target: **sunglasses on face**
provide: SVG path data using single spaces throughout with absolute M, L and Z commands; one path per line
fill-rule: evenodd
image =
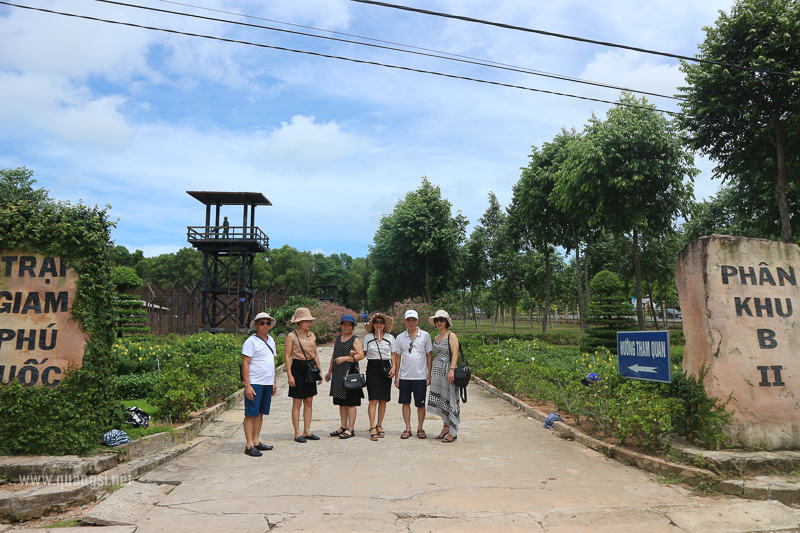
M 383 325 L 386 323 L 383 321 L 374 321 L 373 324 L 376 325 Z
M 271 323 L 269 322 L 264 321 L 256 323 L 260 326 L 268 325 Z
M 445 318 L 441 317 L 436 317 L 438 318 L 434 318 L 433 321 L 435 323 L 441 322 L 445 322 L 446 324 L 447 320 Z

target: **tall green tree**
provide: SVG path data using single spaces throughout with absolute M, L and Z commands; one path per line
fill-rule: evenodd
M 738 0 L 729 13 L 721 12 L 714 27 L 705 27 L 706 39 L 699 46 L 698 58 L 779 72 L 783 75 L 708 64 L 682 62 L 681 70 L 686 74 L 686 86 L 679 88 L 686 101 L 680 104 L 686 114 L 680 120 L 693 146 L 716 162 L 715 174 L 723 178 L 742 177 L 748 180 L 772 182 L 780 218 L 781 238 L 784 242 L 793 242 L 793 234 L 787 190 L 789 179 L 798 180 L 800 156 L 800 3 L 796 0 Z
M 489 192 L 489 203 L 485 212 L 479 221 L 483 229 L 483 252 L 486 258 L 487 271 L 490 288 L 493 299 L 493 330 L 497 332 L 497 324 L 501 311 L 502 295 L 501 291 L 502 279 L 505 273 L 504 257 L 507 253 L 508 241 L 506 227 L 506 216 L 494 192 Z
M 545 308 L 550 309 L 551 266 L 550 261 L 553 246 L 569 246 L 570 218 L 560 208 L 553 193 L 559 168 L 567 160 L 569 143 L 577 137 L 576 131 L 563 129 L 551 143 L 544 143 L 541 150 L 533 147 L 529 165 L 523 168 L 520 180 L 514 187 L 512 201 L 509 210 L 509 222 L 511 231 L 524 245 L 528 250 L 541 252 L 544 257 L 545 266 L 543 274 Z M 547 333 L 547 312 L 542 317 L 542 333 Z
M 462 266 L 461 271 L 463 278 L 463 284 L 470 288 L 470 297 L 472 314 L 476 330 L 479 329 L 478 320 L 476 310 L 476 297 L 481 289 L 485 284 L 488 278 L 488 263 L 485 251 L 485 231 L 482 226 L 478 225 L 473 228 L 473 230 L 462 249 Z
M 397 203 L 392 214 L 383 216 L 371 247 L 370 261 L 373 268 L 372 287 L 375 303 L 370 306 L 386 305 L 400 299 L 424 294 L 430 304 L 434 293 L 446 291 L 455 256 L 454 250 L 464 239 L 467 220 L 460 212 L 453 216 L 450 202 L 441 196 L 440 188 L 431 184 L 424 176 L 420 188 L 407 194 L 404 199 Z
M 42 188 L 36 189 L 32 186 L 37 182 L 32 177 L 34 172 L 23 166 L 15 169 L 0 169 L 0 207 L 23 201 L 28 201 L 36 204 L 44 202 L 52 201 L 49 197 L 47 189 Z
M 570 144 L 569 159 L 559 173 L 556 189 L 560 206 L 567 212 L 583 214 L 589 227 L 604 228 L 614 233 L 631 233 L 637 302 L 637 316 L 640 329 L 645 328 L 642 301 L 640 236 L 645 233 L 654 238 L 670 230 L 677 217 L 687 213 L 693 197 L 693 178 L 699 172 L 694 166 L 692 153 L 684 147 L 676 125 L 668 120 L 643 98 L 639 99 L 628 93 L 623 93 L 620 100 L 621 105 L 608 110 L 605 122 L 593 115 L 579 140 Z

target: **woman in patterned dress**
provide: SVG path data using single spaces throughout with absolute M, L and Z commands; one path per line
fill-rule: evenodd
M 365 358 L 360 339 L 353 334 L 353 330 L 356 324 L 355 318 L 349 314 L 343 316 L 340 322 L 342 334 L 336 338 L 329 370 L 325 377 L 325 381 L 331 381 L 330 394 L 333 398 L 334 405 L 338 405 L 341 419 L 341 426 L 338 430 L 331 432 L 330 436 L 345 439 L 355 436 L 354 428 L 357 411 L 357 407 L 361 405 L 361 400 L 364 396 L 363 390 L 359 388 L 351 390 L 344 389 L 344 379 L 347 374 L 352 373 L 351 369 L 358 373 L 358 361 Z
M 454 384 L 454 370 L 457 366 L 459 342 L 457 336 L 449 330 L 452 324 L 449 314 L 443 310 L 439 310 L 428 320 L 431 324 L 438 328 L 439 332 L 434 341 L 433 345 L 434 359 L 432 367 L 430 389 L 428 400 L 427 412 L 441 417 L 443 422 L 443 429 L 436 439 L 440 439 L 444 443 L 450 443 L 457 440 L 460 418 L 460 405 L 459 390 Z

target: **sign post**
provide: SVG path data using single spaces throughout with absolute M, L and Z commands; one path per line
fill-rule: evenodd
M 618 372 L 624 377 L 643 380 L 671 383 L 671 362 L 669 346 L 669 331 L 636 331 L 634 332 L 617 332 Z

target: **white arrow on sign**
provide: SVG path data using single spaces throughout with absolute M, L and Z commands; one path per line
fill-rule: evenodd
M 640 366 L 637 364 L 627 367 L 631 370 L 632 370 L 637 373 L 642 372 L 653 373 L 657 373 L 657 371 L 656 367 L 646 367 Z

